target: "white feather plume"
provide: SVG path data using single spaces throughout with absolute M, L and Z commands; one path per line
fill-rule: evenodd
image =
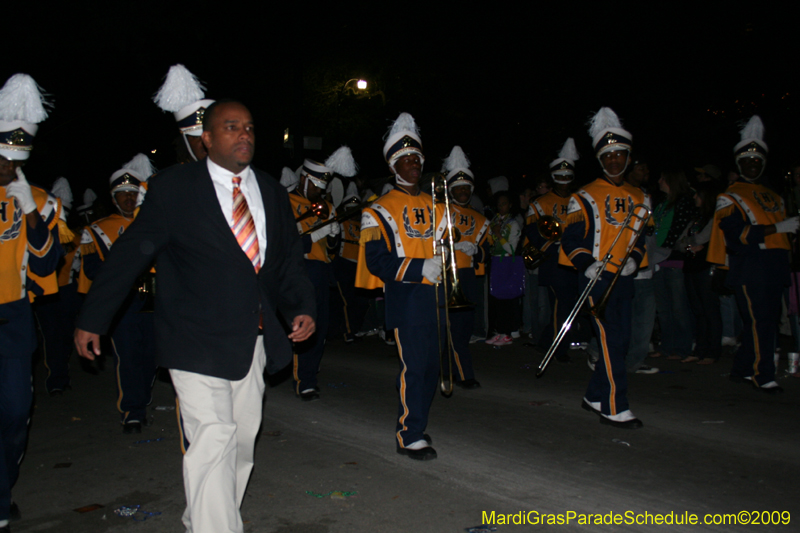
M 343 146 L 338 149 L 324 162 L 324 166 L 329 168 L 339 175 L 346 177 L 354 177 L 359 169 L 352 155 L 350 148 L 346 146 Z
M 139 176 L 141 181 L 147 181 L 147 179 L 155 173 L 155 169 L 151 161 L 145 154 L 139 153 L 134 156 L 132 160 L 124 164 L 122 168 L 132 171 Z
M 81 209 L 91 206 L 97 198 L 96 194 L 91 188 L 87 188 L 84 193 L 83 198 L 83 204 L 81 207 Z
M 466 155 L 460 146 L 457 145 L 453 147 L 449 156 L 443 160 L 443 166 L 442 170 L 449 173 L 456 169 L 469 169 L 470 163 Z
M 392 124 L 387 134 L 383 139 L 387 139 L 397 133 L 404 131 L 409 131 L 413 133 L 418 137 L 420 137 L 420 133 L 413 117 L 408 113 L 402 112 Z
M 603 107 L 591 118 L 590 125 L 589 134 L 592 138 L 609 128 L 622 128 L 621 122 L 615 112 L 611 108 Z
M 345 194 L 345 199 L 348 199 L 354 197 L 358 198 L 359 197 L 358 193 L 358 189 L 356 183 L 354 182 L 350 182 L 347 187 Z
M 62 205 L 68 208 L 71 208 L 73 201 L 73 195 L 71 188 L 67 179 L 63 177 L 59 177 L 54 182 L 51 188 L 51 193 L 62 201 Z
M 296 172 L 287 167 L 283 167 L 281 175 L 280 184 L 284 187 L 289 191 L 293 190 L 297 185 L 299 181 L 299 178 Z
M 184 107 L 205 97 L 204 92 L 205 88 L 194 74 L 193 74 L 181 64 L 176 64 L 171 67 L 161 87 L 156 94 L 153 99 L 158 107 L 167 112 L 176 112 Z
M 7 121 L 21 121 L 33 124 L 37 124 L 45 120 L 48 116 L 46 107 L 52 108 L 52 103 L 47 100 L 41 89 L 31 76 L 19 73 L 10 77 L 0 91 L 0 120 Z
M 754 114 L 740 130 L 741 139 L 742 141 L 752 139 L 762 141 L 764 138 L 764 126 L 759 116 Z
M 579 155 L 577 151 L 574 139 L 570 137 L 565 142 L 561 150 L 558 155 L 558 157 L 572 161 L 576 161 L 579 159 Z

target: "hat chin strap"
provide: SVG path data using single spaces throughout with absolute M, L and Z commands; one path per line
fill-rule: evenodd
M 395 176 L 395 179 L 397 184 L 408 187 L 414 187 L 415 185 L 403 179 L 396 171 L 393 165 L 389 168 L 394 172 Z M 421 161 L 420 173 L 422 173 L 422 167 L 425 161 Z
M 598 161 L 600 161 L 601 167 L 603 170 L 603 172 L 607 177 L 612 178 L 616 178 L 620 176 L 624 175 L 625 172 L 630 162 L 630 157 L 629 155 L 626 159 L 626 163 L 621 172 L 618 173 L 613 175 L 607 172 L 605 168 L 602 164 L 602 162 L 598 156 Z
M 742 173 L 740 162 L 741 158 L 737 158 L 736 162 L 739 172 L 739 176 L 746 181 L 751 183 L 759 180 L 763 175 L 766 165 L 766 160 L 762 158 L 762 168 L 760 173 L 756 177 L 752 179 L 745 177 Z
M 182 137 L 186 146 L 190 156 L 194 161 L 198 161 L 197 157 L 195 155 L 193 150 L 188 142 L 187 136 L 185 133 L 181 133 Z

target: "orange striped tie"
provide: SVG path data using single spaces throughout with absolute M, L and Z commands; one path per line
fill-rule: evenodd
M 257 274 L 261 266 L 259 248 L 254 222 L 246 200 L 240 189 L 241 177 L 233 176 L 233 198 L 232 215 L 233 223 L 232 230 L 240 246 L 252 263 Z

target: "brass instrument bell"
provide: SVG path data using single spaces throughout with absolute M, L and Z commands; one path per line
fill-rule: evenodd
M 540 249 L 530 242 L 523 248 L 522 255 L 525 265 L 528 270 L 533 270 L 539 267 L 544 260 L 546 250 L 555 242 L 561 238 L 563 231 L 562 225 L 555 217 L 545 215 L 538 219 L 537 224 L 537 229 L 540 235 L 548 241 Z

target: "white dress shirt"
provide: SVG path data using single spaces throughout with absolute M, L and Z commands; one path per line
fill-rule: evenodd
M 241 177 L 240 189 L 248 205 L 255 226 L 261 264 L 263 265 L 267 245 L 266 238 L 266 230 L 265 211 L 259 187 L 253 171 L 248 165 L 241 173 L 235 174 L 213 162 L 209 157 L 206 157 L 207 167 L 216 191 L 222 212 L 229 225 L 233 226 L 232 210 L 233 198 L 233 177 L 237 176 Z

